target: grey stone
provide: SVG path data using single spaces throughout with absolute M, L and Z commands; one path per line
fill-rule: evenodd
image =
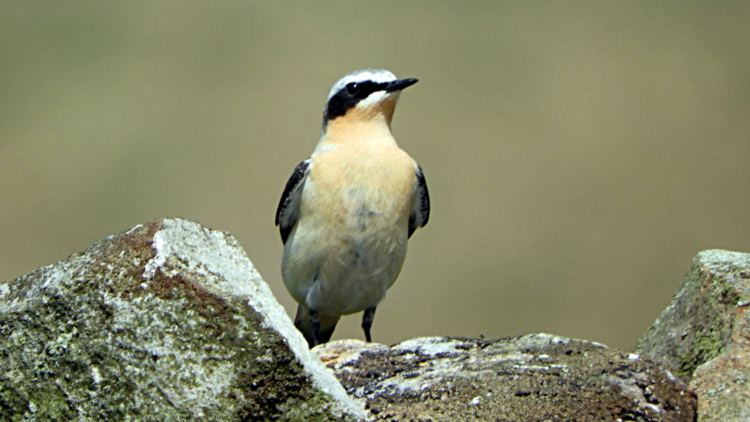
M 497 340 L 435 337 L 414 339 L 389 347 L 384 345 L 351 340 L 328 343 L 313 349 L 334 372 L 352 397 L 366 400 L 372 421 L 497 421 L 667 421 L 682 422 L 695 420 L 697 402 L 694 395 L 671 374 L 637 355 L 608 348 L 600 344 L 543 334 Z
M 227 233 L 206 229 L 195 223 L 177 219 L 164 219 L 112 236 L 65 260 L 0 285 L 0 421 L 302 421 L 357 420 L 365 416 L 359 405 L 350 399 L 335 378 L 308 349 L 304 341 L 236 241 Z
M 694 259 L 691 268 L 668 308 L 664 311 L 647 333 L 638 341 L 637 352 L 649 357 L 674 373 L 684 382 L 688 382 L 699 398 L 699 416 L 701 421 L 750 421 L 750 333 L 750 316 L 747 311 L 750 304 L 750 254 L 716 250 L 708 250 L 699 253 Z

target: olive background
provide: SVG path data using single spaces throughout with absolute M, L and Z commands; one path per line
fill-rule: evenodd
M 297 308 L 283 286 L 279 268 L 282 242 L 272 221 L 283 187 L 296 164 L 308 157 L 318 139 L 324 100 L 330 86 L 346 72 L 365 67 L 381 67 L 421 81 L 403 92 L 392 124 L 396 139 L 423 167 L 433 203 L 430 223 L 411 238 L 404 271 L 376 313 L 373 339 L 387 344 L 418 336 L 440 335 L 497 337 L 542 332 L 581 338 L 628 350 L 668 304 L 697 251 L 713 248 L 750 252 L 750 1 L 643 1 L 617 2 L 569 1 L 426 2 L 80 1 L 72 3 L 8 1 L 0 3 L 0 280 L 8 280 L 82 250 L 109 235 L 161 217 L 180 216 L 234 234 L 291 315 Z M 363 338 L 358 315 L 343 318 L 333 338 Z

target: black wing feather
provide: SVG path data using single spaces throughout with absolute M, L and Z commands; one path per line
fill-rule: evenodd
M 416 202 L 409 219 L 409 231 L 408 236 L 411 237 L 415 230 L 420 227 L 424 227 L 427 223 L 429 219 L 430 209 L 430 200 L 425 178 L 420 166 L 417 166 L 416 176 L 417 180 L 417 189 L 418 189 Z
M 292 229 L 297 221 L 299 209 L 299 200 L 310 163 L 309 159 L 300 163 L 294 170 L 285 187 L 277 209 L 275 220 L 275 224 L 279 226 L 282 242 L 285 244 Z

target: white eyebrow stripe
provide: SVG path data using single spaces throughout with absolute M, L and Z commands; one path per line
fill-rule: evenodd
M 354 82 L 360 82 L 371 81 L 377 83 L 383 83 L 392 82 L 398 78 L 391 72 L 383 69 L 364 69 L 358 71 L 352 72 L 344 76 L 335 83 L 330 90 L 326 99 L 326 103 L 338 92 L 348 84 Z

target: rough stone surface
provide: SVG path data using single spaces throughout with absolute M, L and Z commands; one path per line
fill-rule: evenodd
M 747 310 L 750 303 L 750 254 L 708 249 L 698 254 L 675 297 L 648 332 L 639 340 L 636 351 L 658 362 L 691 386 L 699 397 L 699 413 L 701 421 L 750 421 L 750 315 Z
M 176 219 L 157 221 L 111 237 L 70 258 L 0 285 L 0 420 L 5 421 L 317 421 L 354 420 L 365 415 L 331 374 L 311 352 L 235 240 L 226 233 L 205 229 L 198 224 Z
M 699 397 L 699 422 L 745 422 L 750 421 L 750 360 L 748 350 L 736 347 L 730 347 L 726 352 L 702 365 L 697 369 L 689 385 Z
M 339 379 L 352 397 L 366 400 L 371 419 L 378 421 L 497 421 L 668 421 L 683 422 L 695 420 L 696 398 L 681 382 L 654 364 L 635 355 L 608 348 L 600 344 L 541 334 L 499 340 L 436 337 L 415 339 L 389 347 L 384 345 L 351 340 L 332 342 L 313 349 L 330 368 L 334 369 Z

